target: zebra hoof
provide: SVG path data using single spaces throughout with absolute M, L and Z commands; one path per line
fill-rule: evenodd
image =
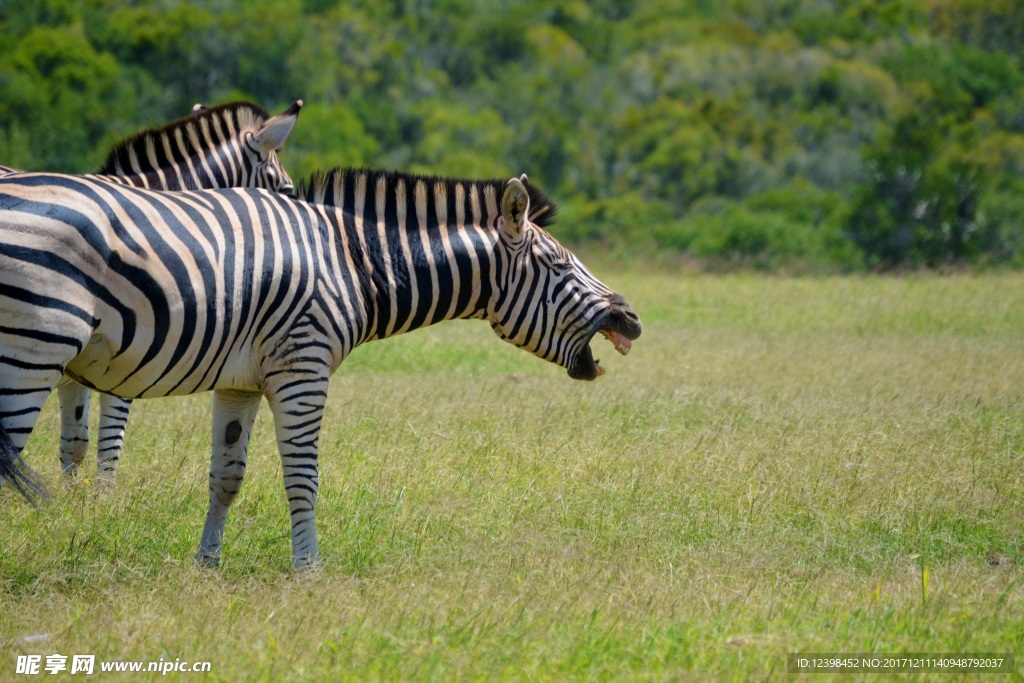
M 325 565 L 319 556 L 304 556 L 302 557 L 292 557 L 292 564 L 293 568 L 297 574 L 304 575 L 320 572 Z
M 219 556 L 209 555 L 198 551 L 195 556 L 195 564 L 199 567 L 207 569 L 219 569 Z

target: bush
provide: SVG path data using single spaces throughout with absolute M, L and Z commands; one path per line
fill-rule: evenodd
M 1024 180 L 1014 179 L 1005 179 L 1000 185 L 991 187 L 982 197 L 978 207 L 978 221 L 977 232 L 974 238 L 978 246 L 981 262 L 1011 265 L 1017 267 L 1024 266 Z
M 742 206 L 733 206 L 723 213 L 696 217 L 688 227 L 692 237 L 688 252 L 697 257 L 757 268 L 773 269 L 789 263 L 802 263 L 819 260 L 823 251 L 819 232 L 811 224 L 791 221 L 784 213 L 769 211 L 754 211 Z

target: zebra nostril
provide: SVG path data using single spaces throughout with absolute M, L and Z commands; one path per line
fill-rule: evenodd
M 609 299 L 609 301 L 616 310 L 625 317 L 631 320 L 637 321 L 640 319 L 622 295 L 618 294 L 613 294 Z
M 632 333 L 638 337 L 642 328 L 642 324 L 638 315 L 631 307 L 621 295 L 615 294 L 609 298 L 614 314 L 620 317 L 620 321 L 629 327 L 633 329 Z

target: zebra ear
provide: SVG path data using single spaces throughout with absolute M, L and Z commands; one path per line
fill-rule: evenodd
M 283 113 L 267 120 L 253 138 L 261 153 L 265 156 L 274 151 L 281 148 L 297 122 L 297 118 L 303 104 L 302 100 L 297 100 Z
M 507 182 L 501 201 L 501 213 L 503 220 L 502 230 L 510 239 L 519 239 L 526 227 L 526 222 L 529 210 L 529 196 L 525 187 L 519 179 L 513 178 Z

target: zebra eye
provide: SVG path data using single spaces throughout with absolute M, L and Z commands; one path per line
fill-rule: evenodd
M 561 261 L 556 261 L 552 264 L 552 268 L 557 271 L 561 273 L 565 273 L 572 269 L 572 265 L 569 261 L 559 260 Z

